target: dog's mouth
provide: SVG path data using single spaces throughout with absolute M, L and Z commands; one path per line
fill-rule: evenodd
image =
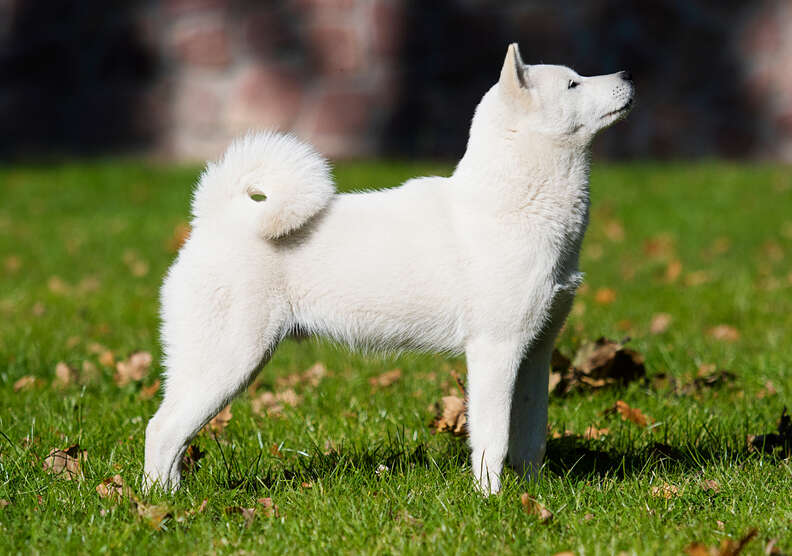
M 630 98 L 623 106 L 617 109 L 607 113 L 602 116 L 601 115 L 601 119 L 616 115 L 626 114 L 632 107 L 634 102 L 633 98 Z

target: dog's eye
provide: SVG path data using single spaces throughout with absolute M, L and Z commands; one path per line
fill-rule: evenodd
M 572 89 L 578 86 L 580 82 L 576 82 L 572 80 L 571 79 L 568 83 L 568 89 Z

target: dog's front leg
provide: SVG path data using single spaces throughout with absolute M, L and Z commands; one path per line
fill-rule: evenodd
M 512 398 L 508 456 L 509 464 L 526 477 L 535 478 L 541 466 L 545 451 L 548 414 L 548 385 L 550 365 L 554 338 L 540 340 L 524 357 L 519 369 Z
M 494 341 L 488 338 L 479 338 L 469 343 L 466 350 L 469 390 L 468 424 L 472 455 L 472 469 L 479 490 L 486 495 L 500 491 L 500 476 L 508 448 L 511 407 L 514 386 L 520 359 L 519 342 Z

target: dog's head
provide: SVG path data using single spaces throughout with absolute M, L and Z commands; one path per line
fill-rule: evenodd
M 516 129 L 520 128 L 563 140 L 587 143 L 600 130 L 625 117 L 632 107 L 635 89 L 630 73 L 624 71 L 606 75 L 583 77 L 568 67 L 552 65 L 524 65 L 517 44 L 509 45 L 497 88 L 500 99 L 507 107 Z

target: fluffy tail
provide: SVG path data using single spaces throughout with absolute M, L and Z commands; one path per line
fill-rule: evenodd
M 221 220 L 252 227 L 263 238 L 272 239 L 281 237 L 299 228 L 328 204 L 335 191 L 328 162 L 310 146 L 289 135 L 273 132 L 249 133 L 234 141 L 218 162 L 208 164 L 194 193 L 192 209 L 196 221 L 213 220 L 215 216 L 228 217 Z

